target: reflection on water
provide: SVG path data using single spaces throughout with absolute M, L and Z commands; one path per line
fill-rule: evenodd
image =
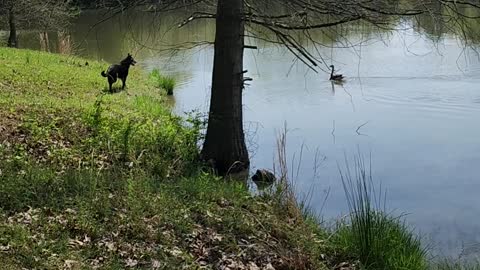
M 288 128 L 288 153 L 298 157 L 300 146 L 305 145 L 296 186 L 301 194 L 315 189 L 310 203 L 327 218 L 340 216 L 347 208 L 339 176 L 337 164 L 342 166 L 345 155 L 350 156 L 359 148 L 366 156 L 372 155 L 374 178 L 387 188 L 389 205 L 399 213 L 408 213 L 407 219 L 424 235 L 431 240 L 437 252 L 449 255 L 460 253 L 462 247 L 475 247 L 480 241 L 480 204 L 478 193 L 480 189 L 480 129 L 477 122 L 480 117 L 480 60 L 475 50 L 463 47 L 454 37 L 443 31 L 449 27 L 434 24 L 424 17 L 414 29 L 395 34 L 387 34 L 367 28 L 350 28 L 342 33 L 353 43 L 365 41 L 363 46 L 354 49 L 342 48 L 337 37 L 318 34 L 327 45 L 318 49 L 329 65 L 334 64 L 347 78 L 344 84 L 331 84 L 328 72 L 317 74 L 300 64 L 284 49 L 261 42 L 246 41 L 259 46 L 259 51 L 247 50 L 245 56 L 245 67 L 254 80 L 244 93 L 245 125 L 254 168 L 271 167 L 275 148 L 275 137 L 286 121 Z M 150 49 L 179 44 L 188 48 L 192 41 L 207 41 L 213 39 L 214 27 L 211 21 L 202 21 L 197 24 L 190 24 L 180 30 L 172 27 L 182 17 L 177 14 L 162 17 L 126 15 L 93 29 L 89 26 L 98 19 L 98 14 L 86 13 L 79 18 L 70 31 L 69 40 L 78 54 L 115 63 L 131 51 L 147 71 L 156 68 L 181 78 L 181 85 L 175 93 L 175 110 L 179 113 L 196 109 L 206 112 L 208 107 L 213 55 L 213 47 L 207 46 L 178 51 Z M 24 33 L 20 45 L 40 49 L 38 38 Z M 324 208 L 325 190 L 329 190 L 329 197 Z M 469 255 L 477 253 L 468 248 Z M 313 165 L 313 160 L 321 161 Z

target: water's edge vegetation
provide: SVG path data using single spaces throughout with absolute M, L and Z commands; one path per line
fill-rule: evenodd
M 198 160 L 198 142 L 202 137 L 203 119 L 192 113 L 186 120 L 174 115 L 168 106 L 164 85 L 174 86 L 174 81 L 168 77 L 163 84 L 159 71 L 149 76 L 136 67 L 132 68 L 125 91 L 118 90 L 113 94 L 108 94 L 106 80 L 99 75 L 109 64 L 80 58 L 26 50 L 0 48 L 0 261 L 4 269 L 253 269 L 480 269 L 447 262 L 438 265 L 431 262 L 418 237 L 398 218 L 387 214 L 375 205 L 370 180 L 362 162 L 357 162 L 352 173 L 348 172 L 343 178 L 351 213 L 348 221 L 339 221 L 334 228 L 325 228 L 292 192 L 285 168 L 280 168 L 279 183 L 263 195 L 253 196 L 242 182 L 217 177 Z M 284 144 L 279 143 L 279 157 L 285 158 Z

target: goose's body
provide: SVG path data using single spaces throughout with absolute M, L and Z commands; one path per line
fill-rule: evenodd
M 334 66 L 332 65 L 330 66 L 331 70 L 330 80 L 333 81 L 342 81 L 344 80 L 344 76 L 341 74 L 334 74 L 335 70 Z

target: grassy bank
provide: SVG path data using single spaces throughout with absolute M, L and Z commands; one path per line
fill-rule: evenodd
M 156 88 L 149 77 L 136 67 L 132 68 L 125 91 L 109 94 L 106 90 L 107 82 L 99 74 L 109 64 L 77 58 L 24 50 L 0 49 L 0 260 L 3 269 L 92 269 L 123 269 L 127 267 L 145 269 L 195 269 L 199 268 L 232 269 L 323 269 L 340 262 L 341 256 L 326 256 L 329 248 L 324 242 L 325 234 L 298 216 L 283 212 L 277 203 L 262 197 L 253 198 L 242 183 L 225 181 L 207 173 L 197 161 L 198 155 L 197 145 L 201 120 L 196 118 L 183 119 L 171 114 L 167 104 L 165 92 Z
M 340 222 L 337 228 L 321 228 L 316 218 L 300 207 L 285 178 L 277 188 L 261 196 L 252 196 L 243 183 L 217 178 L 199 163 L 197 146 L 203 122 L 194 115 L 185 120 L 172 114 L 167 104 L 166 92 L 158 89 L 158 80 L 154 81 L 137 67 L 133 67 L 127 82 L 127 90 L 108 94 L 106 81 L 100 74 L 109 64 L 68 56 L 62 56 L 31 51 L 0 48 L 0 262 L 3 269 L 199 269 L 419 269 L 438 268 L 429 264 L 419 242 L 400 221 L 370 207 L 369 188 L 362 188 L 366 178 L 347 178 L 345 183 L 350 183 L 350 202 L 352 214 L 349 222 Z M 445 265 L 437 269 L 462 269 L 460 265 Z M 279 156 L 286 156 L 279 146 Z

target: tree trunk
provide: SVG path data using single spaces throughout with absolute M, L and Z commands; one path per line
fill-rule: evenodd
M 48 32 L 44 31 L 43 32 L 39 32 L 40 48 L 41 50 L 46 52 L 50 52 L 50 48 L 49 37 Z
M 15 16 L 14 12 L 12 8 L 10 8 L 9 11 L 8 15 L 9 17 L 9 23 L 10 33 L 7 45 L 9 47 L 13 47 L 18 48 L 18 41 L 16 27 Z
M 216 29 L 213 74 L 209 116 L 207 132 L 202 151 L 203 159 L 213 164 L 219 174 L 223 175 L 243 171 L 249 167 L 249 159 L 244 137 L 242 107 L 243 73 L 244 25 L 242 15 L 244 11 L 243 0 L 218 0 L 216 23 Z
M 58 52 L 61 54 L 71 54 L 72 50 L 72 46 L 71 37 L 69 33 L 65 31 L 57 31 L 58 41 Z

